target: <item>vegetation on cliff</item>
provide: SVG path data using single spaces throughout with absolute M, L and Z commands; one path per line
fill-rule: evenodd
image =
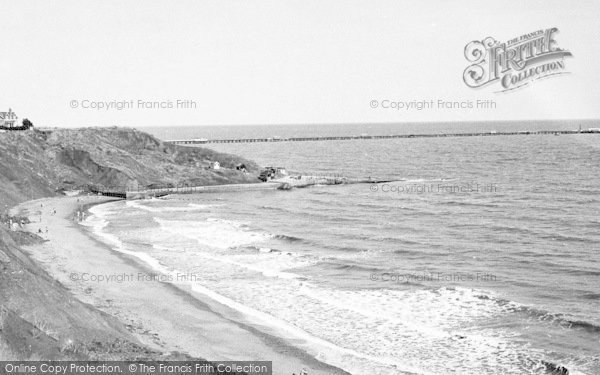
M 0 209 L 28 199 L 49 196 L 61 190 L 78 189 L 86 190 L 93 186 L 111 188 L 158 186 L 188 186 L 256 182 L 258 168 L 255 163 L 232 155 L 220 153 L 204 148 L 179 146 L 165 143 L 150 135 L 133 129 L 123 128 L 86 128 L 82 129 L 59 129 L 51 131 L 0 132 Z M 216 170 L 208 168 L 212 162 L 219 162 L 222 169 Z M 248 174 L 234 169 L 237 164 L 244 164 Z
M 40 242 L 40 238 L 27 232 L 10 231 L 0 227 L 0 360 L 66 360 L 87 360 L 144 359 L 178 357 L 170 353 L 168 357 L 144 347 L 114 318 L 88 305 L 82 303 L 71 295 L 69 291 L 53 280 L 21 250 L 20 246 Z
M 255 163 L 231 155 L 218 153 L 208 149 L 170 145 L 140 131 L 120 128 L 91 128 L 87 129 L 40 131 L 17 131 L 0 133 L 0 221 L 8 221 L 7 210 L 15 204 L 26 200 L 56 195 L 63 190 L 78 189 L 85 190 L 98 186 L 111 187 L 162 185 L 209 185 L 227 183 L 257 182 L 257 167 Z M 140 344 L 118 320 L 78 300 L 67 290 L 30 259 L 20 247 L 42 241 L 40 237 L 21 231 L 10 231 L 2 224 L 0 228 L 0 360 L 54 360 L 59 359 L 88 360 L 132 360 L 157 359 L 166 360 L 189 359 L 188 355 L 177 353 L 159 353 Z M 217 160 L 223 168 L 218 170 L 207 168 Z M 248 173 L 236 170 L 235 165 L 244 164 Z M 27 222 L 25 218 L 12 217 L 13 222 Z

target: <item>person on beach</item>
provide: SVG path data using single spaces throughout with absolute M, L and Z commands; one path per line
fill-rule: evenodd
M 57 213 L 56 209 L 53 209 L 53 215 L 56 215 L 56 211 Z

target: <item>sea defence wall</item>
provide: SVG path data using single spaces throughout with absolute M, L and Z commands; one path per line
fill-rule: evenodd
M 369 178 L 360 178 L 336 176 L 321 175 L 288 176 L 267 182 L 244 184 L 215 185 L 201 186 L 170 187 L 149 189 L 127 190 L 118 188 L 96 189 L 92 189 L 93 192 L 101 195 L 127 199 L 127 200 L 148 199 L 170 195 L 185 194 L 194 194 L 224 192 L 254 191 L 263 190 L 286 190 L 294 188 L 299 188 L 317 185 L 333 185 L 367 183 L 380 183 L 389 181 L 376 180 Z
M 281 183 L 275 182 L 267 182 L 265 183 L 237 184 L 220 185 L 198 186 L 175 187 L 169 188 L 162 188 L 138 190 L 121 192 L 123 198 L 130 200 L 141 199 L 146 199 L 174 194 L 195 194 L 221 192 L 246 191 L 257 190 L 273 190 L 278 189 L 281 185 Z M 111 191 L 101 192 L 104 195 L 110 195 Z
M 592 128 L 594 129 L 583 130 L 529 131 L 497 132 L 493 131 L 489 132 L 459 133 L 442 133 L 420 134 L 375 135 L 340 136 L 320 137 L 302 137 L 282 138 L 278 137 L 266 138 L 219 139 L 198 139 L 170 140 L 165 142 L 174 144 L 183 145 L 218 143 L 246 143 L 269 142 L 293 142 L 316 141 L 362 140 L 375 139 L 419 138 L 457 137 L 492 136 L 527 135 L 550 135 L 573 134 L 596 134 L 600 133 L 600 129 Z

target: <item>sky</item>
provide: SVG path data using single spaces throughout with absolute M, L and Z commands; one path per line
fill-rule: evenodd
M 116 126 L 289 124 L 566 119 L 600 119 L 600 21 L 600 1 L 513 1 L 379 0 L 170 1 L 22 1 L 0 0 L 3 22 L 0 34 L 0 112 L 12 109 L 21 119 L 27 117 L 37 126 Z M 538 80 L 520 89 L 502 92 L 498 83 L 473 90 L 463 82 L 463 72 L 470 64 L 463 55 L 467 43 L 491 36 L 501 42 L 541 29 L 558 28 L 555 40 L 559 47 L 570 51 L 573 56 L 564 60 L 566 73 Z M 393 103 L 432 101 L 436 104 L 423 110 L 390 108 Z M 439 105 L 446 102 L 473 103 L 474 108 Z M 491 108 L 476 108 L 477 100 L 494 102 Z

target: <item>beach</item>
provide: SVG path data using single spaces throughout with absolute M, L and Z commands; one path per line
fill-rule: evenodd
M 91 305 L 116 318 L 143 344 L 150 348 L 164 353 L 173 352 L 186 353 L 191 356 L 211 360 L 260 360 L 273 361 L 274 374 L 298 374 L 304 371 L 310 374 L 340 374 L 344 372 L 319 361 L 305 352 L 292 346 L 285 340 L 270 335 L 232 319 L 237 314 L 213 301 L 200 299 L 187 291 L 168 282 L 162 282 L 160 276 L 137 259 L 116 251 L 96 238 L 76 220 L 76 212 L 89 206 L 109 202 L 115 199 L 93 196 L 76 196 L 33 200 L 21 204 L 12 209 L 13 214 L 26 214 L 32 222 L 23 229 L 38 234 L 45 239 L 44 243 L 31 245 L 24 248 L 30 257 L 81 301 Z

